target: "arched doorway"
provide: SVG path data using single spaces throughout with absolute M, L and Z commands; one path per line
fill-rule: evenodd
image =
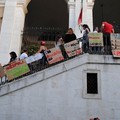
M 68 28 L 68 18 L 69 20 L 68 6 L 67 2 L 64 0 L 31 0 L 31 1 L 28 6 L 28 14 L 26 15 L 25 26 L 32 27 L 57 27 L 66 28 L 64 29 Z
M 66 0 L 31 0 L 31 1 L 28 6 L 28 12 L 25 19 L 25 22 L 23 34 L 22 49 L 24 48 L 28 48 L 30 52 L 31 51 L 32 51 L 31 53 L 29 52 L 31 54 L 35 53 L 36 51 L 39 47 L 40 41 L 42 40 L 46 41 L 47 45 L 47 48 L 51 48 L 54 47 L 54 41 L 57 34 L 59 33 L 62 35 L 64 35 L 67 30 L 68 26 L 69 18 L 68 4 L 67 4 Z
M 98 26 L 100 28 L 102 21 L 107 21 L 113 24 L 114 27 L 116 32 L 120 32 L 120 15 L 118 13 L 120 12 L 119 8 L 120 2 L 119 0 L 95 0 L 95 4 L 93 10 L 93 23 L 94 27 Z

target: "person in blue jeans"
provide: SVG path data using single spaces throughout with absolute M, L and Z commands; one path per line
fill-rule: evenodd
M 88 25 L 86 24 L 84 24 L 82 25 L 83 29 L 83 35 L 82 39 L 83 37 L 82 44 L 82 48 L 84 53 L 88 52 L 89 48 L 89 39 L 88 34 L 90 31 L 90 29 Z

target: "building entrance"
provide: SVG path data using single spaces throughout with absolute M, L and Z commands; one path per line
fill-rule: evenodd
M 21 50 L 25 48 L 29 49 L 29 53 L 32 54 L 38 49 L 39 49 L 40 43 L 42 40 L 46 41 L 48 49 L 49 48 L 54 47 L 54 44 L 55 38 L 57 34 L 61 34 L 63 37 L 66 31 L 67 31 L 69 19 L 69 15 L 68 3 L 64 0 L 43 0 L 31 0 L 27 8 L 28 8 L 28 12 L 25 19 L 25 24 L 23 34 L 22 42 L 22 46 Z
M 51 27 L 68 28 L 69 14 L 68 9 L 68 5 L 66 1 L 64 0 L 31 0 L 31 1 L 28 6 L 28 14 L 26 16 L 25 22 L 25 26 L 30 27 Z

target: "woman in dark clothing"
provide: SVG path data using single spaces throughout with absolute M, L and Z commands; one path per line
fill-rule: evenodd
M 38 51 L 37 52 L 37 53 L 41 53 L 43 57 L 42 58 L 41 60 L 43 65 L 45 65 L 47 63 L 47 59 L 44 52 L 45 51 L 47 50 L 46 43 L 45 41 L 41 41 L 40 47 Z
M 10 59 L 9 63 L 15 61 L 17 58 L 17 54 L 13 51 L 9 53 L 11 58 Z
M 46 45 L 45 41 L 41 41 L 39 51 L 38 49 L 37 53 L 45 53 L 43 52 L 48 49 L 47 48 L 45 45 Z
M 76 35 L 74 33 L 72 27 L 71 29 L 70 27 L 65 35 L 64 42 L 67 43 L 72 41 L 76 39 Z

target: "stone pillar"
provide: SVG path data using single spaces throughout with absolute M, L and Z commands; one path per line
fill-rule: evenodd
M 70 0 L 68 1 L 69 11 L 69 27 L 73 28 L 74 31 L 75 29 L 75 1 L 74 0 Z
M 93 31 L 93 11 L 94 1 L 92 0 L 88 0 L 87 3 L 87 14 L 86 23 L 89 23 L 89 28 L 90 26 L 91 31 Z
M 94 0 L 83 0 L 83 9 L 82 20 L 82 24 L 88 24 L 89 28 L 90 26 L 91 31 L 93 31 L 93 13 L 92 9 L 93 11 Z M 76 35 L 78 38 L 83 36 L 82 35 L 82 34 L 78 25 L 78 23 L 77 23 L 81 8 L 81 0 L 76 0 L 75 9 L 75 19 L 76 17 L 75 22 L 75 31 Z
M 75 33 L 78 39 L 79 38 L 83 35 L 82 34 L 80 28 L 78 24 L 78 19 L 81 9 L 81 0 L 76 0 L 75 7 Z
M 6 0 L 5 2 L 5 6 L 4 11 L 2 23 L 0 39 L 0 63 L 4 64 L 8 63 L 10 58 L 9 54 L 11 51 L 15 51 L 17 53 L 18 57 L 19 57 L 21 46 L 21 32 L 23 31 L 25 15 L 25 9 L 24 2 L 19 0 L 19 3 L 17 2 L 18 0 Z

